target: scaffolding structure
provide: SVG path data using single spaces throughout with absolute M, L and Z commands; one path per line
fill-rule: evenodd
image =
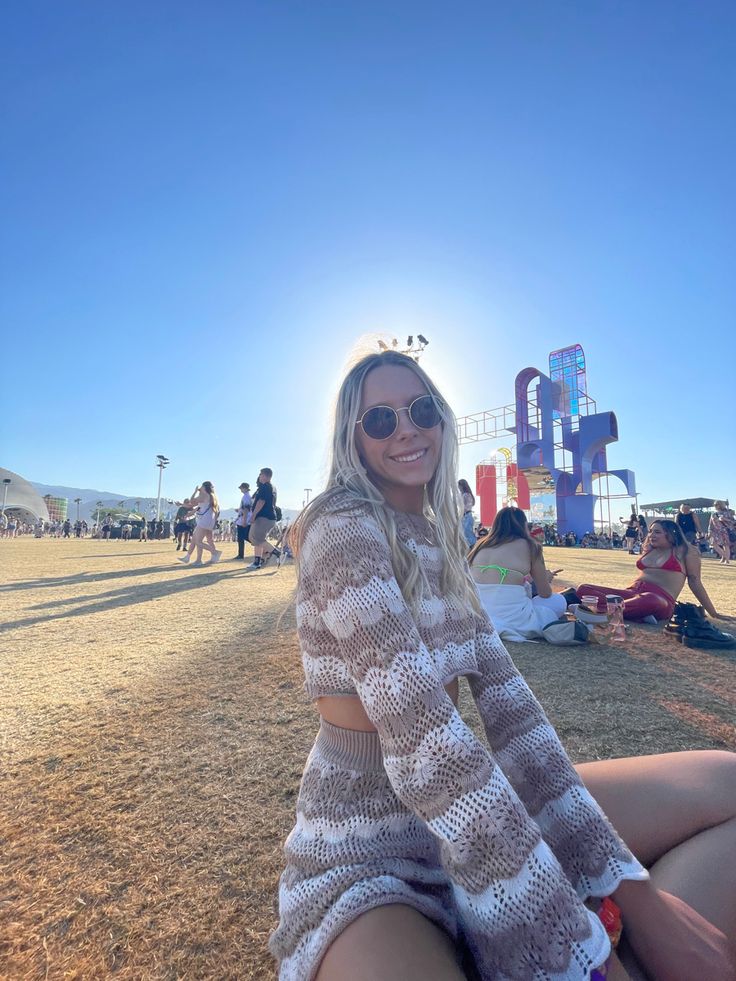
M 515 403 L 462 416 L 457 419 L 459 444 L 463 445 L 512 435 L 516 438 L 513 450 L 505 448 L 476 466 L 476 484 L 480 495 L 480 485 L 489 494 L 495 486 L 494 505 L 490 511 L 481 504 L 481 513 L 494 514 L 498 502 L 519 501 L 519 505 L 529 511 L 532 520 L 555 521 L 562 530 L 591 530 L 596 523 L 613 528 L 611 505 L 613 501 L 636 498 L 634 473 L 626 470 L 609 471 L 606 456 L 606 445 L 618 439 L 617 423 L 613 412 L 599 412 L 596 401 L 588 394 L 585 356 L 582 347 L 577 344 L 549 353 L 549 375 L 534 368 L 523 369 L 515 379 Z M 611 494 L 610 475 L 623 481 L 627 494 Z

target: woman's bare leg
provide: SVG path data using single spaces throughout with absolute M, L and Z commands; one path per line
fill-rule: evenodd
M 216 551 L 213 538 L 213 532 L 210 530 L 204 530 L 201 544 L 201 548 L 206 548 L 212 555 Z M 201 550 L 198 558 L 201 558 Z
M 333 942 L 322 961 L 315 981 L 406 981 L 411 978 L 426 981 L 466 981 L 466 976 L 460 967 L 458 954 L 452 941 L 442 929 L 413 908 L 402 904 L 394 904 L 375 908 L 356 918 Z
M 576 768 L 587 787 L 633 852 L 650 870 L 653 884 L 679 897 L 731 938 L 736 938 L 736 816 L 736 754 L 718 751 L 695 751 L 581 764 Z
M 192 534 L 190 544 L 188 550 L 188 554 L 190 557 L 196 547 L 197 553 L 196 561 L 201 563 L 202 557 L 202 539 L 204 532 L 204 530 L 196 526 Z

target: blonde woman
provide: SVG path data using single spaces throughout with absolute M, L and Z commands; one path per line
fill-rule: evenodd
M 735 927 L 736 771 L 732 754 L 704 752 L 572 766 L 544 713 L 516 669 L 482 607 L 466 563 L 456 474 L 457 442 L 454 417 L 435 385 L 412 359 L 391 351 L 362 358 L 348 373 L 338 395 L 327 489 L 301 514 L 289 537 L 298 559 L 297 622 L 307 689 L 320 714 L 320 728 L 303 776 L 279 891 L 280 923 L 270 942 L 282 981 L 381 981 L 525 978 L 582 980 L 601 976 L 610 955 L 609 938 L 596 906 L 611 894 L 622 910 L 627 937 L 648 974 L 654 979 L 733 978 L 725 934 Z M 457 711 L 459 676 L 467 677 L 486 730 L 487 745 L 470 730 Z M 614 831 L 595 799 L 598 795 L 637 859 Z
M 181 502 L 176 502 L 178 507 L 186 507 L 195 510 L 195 527 L 186 553 L 178 559 L 181 563 L 188 564 L 195 547 L 197 551 L 197 557 L 193 565 L 201 567 L 203 548 L 211 553 L 211 564 L 218 562 L 222 553 L 215 548 L 213 533 L 219 513 L 219 505 L 213 483 L 205 480 L 202 485 L 196 487 L 191 497 Z

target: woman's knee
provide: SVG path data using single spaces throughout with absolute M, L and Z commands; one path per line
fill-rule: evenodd
M 727 820 L 736 816 L 736 753 L 723 750 L 702 751 L 703 760 L 702 765 L 709 788 L 721 803 L 724 815 L 723 820 Z
M 356 918 L 332 943 L 321 964 L 315 981 L 336 981 L 349 977 L 355 981 L 369 981 L 379 977 L 384 981 L 403 981 L 408 977 L 420 977 L 429 981 L 466 981 L 466 976 L 460 966 L 460 958 L 454 943 L 444 930 L 411 906 L 396 903 L 371 909 Z

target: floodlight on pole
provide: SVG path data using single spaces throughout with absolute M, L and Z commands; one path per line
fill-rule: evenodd
M 156 519 L 160 521 L 161 515 L 161 491 L 163 471 L 170 462 L 170 460 L 163 455 L 158 454 L 157 459 L 158 461 L 156 465 L 159 469 L 158 489 L 157 496 Z
M 407 336 L 406 346 L 399 349 L 401 353 L 406 355 L 418 362 L 423 351 L 429 342 L 422 334 L 418 334 L 415 339 L 414 335 Z M 394 339 L 394 348 L 398 344 Z
M 80 519 L 80 507 L 81 499 L 82 498 L 78 497 L 73 501 L 76 503 L 77 507 L 77 514 L 76 519 L 78 523 Z
M 3 478 L 3 496 L 2 513 L 5 513 L 7 497 L 9 486 L 11 482 L 11 478 Z
M 305 498 L 307 506 L 309 503 L 309 495 L 311 494 L 312 488 L 304 488 L 306 497 L 307 498 Z

